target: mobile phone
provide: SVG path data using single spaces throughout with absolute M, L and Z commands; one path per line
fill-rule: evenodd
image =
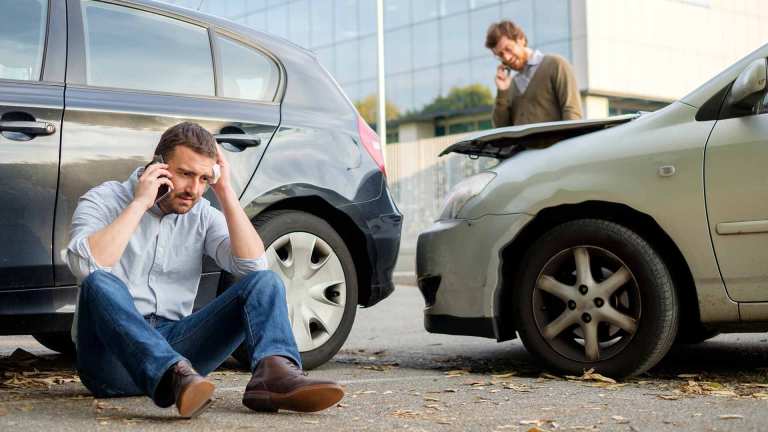
M 504 69 L 507 77 L 509 77 L 511 74 L 512 70 L 509 66 L 505 66 Z
M 169 196 L 171 191 L 170 187 L 166 184 L 162 184 L 158 189 L 157 195 L 155 199 L 155 203 L 163 200 Z M 139 174 L 139 178 L 143 173 L 150 165 L 158 163 L 164 164 L 164 160 L 162 156 L 158 154 L 153 156 L 153 160 L 148 164 L 144 168 Z M 166 175 L 162 175 L 157 178 L 168 178 Z

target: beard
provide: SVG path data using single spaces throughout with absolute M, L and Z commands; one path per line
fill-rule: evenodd
M 161 209 L 167 214 L 173 213 L 178 214 L 184 214 L 190 211 L 199 200 L 199 198 L 183 192 L 181 193 L 171 193 L 168 198 L 160 202 Z

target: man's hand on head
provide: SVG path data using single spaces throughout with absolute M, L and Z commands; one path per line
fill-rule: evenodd
M 220 201 L 227 194 L 231 192 L 230 171 L 230 166 L 223 153 L 222 148 L 218 145 L 216 146 L 217 152 L 217 164 L 219 165 L 220 175 L 216 183 L 212 184 L 211 188 L 219 199 Z

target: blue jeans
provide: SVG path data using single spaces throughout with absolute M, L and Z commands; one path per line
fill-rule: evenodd
M 167 319 L 153 315 L 143 317 L 136 308 L 128 288 L 120 279 L 108 272 L 96 271 L 88 276 L 81 285 L 78 307 L 77 338 L 77 367 L 82 383 L 97 397 L 148 395 L 158 406 L 167 407 L 175 402 L 168 380 L 163 378 L 170 367 L 180 360 L 187 359 L 200 374 L 206 375 L 224 362 L 244 340 L 250 356 L 252 371 L 263 357 L 275 355 L 287 357 L 301 367 L 300 356 L 291 329 L 287 311 L 285 288 L 279 277 L 271 271 L 252 272 L 239 280 L 202 309 L 178 321 Z

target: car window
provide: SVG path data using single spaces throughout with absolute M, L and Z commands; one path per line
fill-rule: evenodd
M 0 0 L 0 54 L 0 79 L 31 80 L 39 80 L 41 73 L 47 14 L 47 0 Z
M 86 0 L 82 2 L 85 39 L 87 85 L 199 95 L 215 95 L 212 59 L 208 34 L 205 28 L 156 14 L 106 3 Z
M 259 51 L 223 36 L 217 36 L 217 43 L 220 55 L 222 83 L 222 96 L 226 97 L 266 101 L 273 101 L 279 81 L 279 70 L 275 62 Z
M 768 92 L 766 92 L 760 102 L 758 108 L 757 113 L 759 114 L 763 114 L 768 113 Z

